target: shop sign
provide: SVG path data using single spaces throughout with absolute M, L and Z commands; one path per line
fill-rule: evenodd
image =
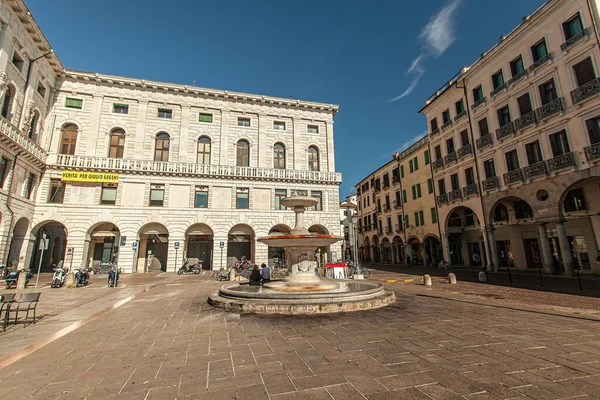
M 62 181 L 83 182 L 88 182 L 119 183 L 119 174 L 109 173 L 86 172 L 84 171 L 62 171 Z

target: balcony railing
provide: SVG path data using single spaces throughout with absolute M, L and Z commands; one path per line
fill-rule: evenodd
M 533 125 L 537 123 L 536 115 L 535 111 L 531 111 L 514 121 L 515 129 L 516 131 L 522 130 L 531 125 Z
M 502 139 L 515 133 L 515 130 L 513 122 L 509 122 L 496 130 L 496 136 L 498 140 L 502 140 Z
M 443 168 L 444 164 L 444 162 L 442 158 L 441 158 L 434 161 L 433 160 L 432 166 L 434 170 L 437 170 Z
M 389 189 L 390 188 L 390 184 L 389 182 L 385 182 L 384 181 L 383 186 L 384 191 L 385 189 Z
M 461 112 L 454 117 L 454 121 L 457 121 L 462 118 L 466 116 L 466 111 L 463 111 Z
M 543 65 L 548 61 L 552 59 L 552 53 L 548 53 L 536 61 L 529 67 L 529 71 L 532 72 L 534 71 Z
M 456 152 L 451 152 L 444 157 L 444 164 L 447 165 L 453 162 L 456 162 L 457 160 L 457 156 Z
M 447 121 L 441 126 L 442 131 L 443 130 L 452 125 L 453 123 L 454 122 L 451 119 Z
M 393 232 L 392 228 L 388 227 L 387 229 L 386 227 L 386 234 L 392 234 Z
M 27 134 L 16 127 L 4 117 L 0 116 L 0 137 L 3 135 L 18 145 L 33 156 L 39 160 L 39 162 L 44 163 L 47 157 L 47 152 L 34 141 L 29 138 Z
M 504 183 L 507 185 L 517 182 L 521 182 L 523 179 L 522 169 L 516 169 L 508 172 L 503 175 L 504 179 Z
M 491 97 L 494 97 L 503 90 L 507 88 L 508 86 L 508 84 L 506 82 L 504 83 L 493 90 L 490 94 Z
M 459 148 L 457 153 L 459 158 L 463 158 L 464 157 L 472 154 L 472 146 L 470 143 L 466 145 L 460 148 Z
M 165 162 L 84 156 L 59 154 L 54 156 L 55 160 L 49 163 L 59 168 L 64 169 L 68 168 L 84 170 L 97 170 L 154 174 L 161 174 L 208 177 L 217 177 L 247 179 L 256 179 L 280 181 L 299 181 L 329 183 L 342 183 L 341 173 L 335 172 L 296 170 L 218 165 L 212 165 L 177 162 Z
M 448 196 L 450 202 L 454 202 L 458 201 L 462 199 L 462 193 L 461 189 L 457 189 L 451 191 Z
M 391 211 L 391 207 L 389 205 L 385 205 L 384 208 L 384 212 L 388 212 Z
M 521 79 L 527 76 L 528 72 L 527 69 L 524 69 L 524 70 L 520 72 L 514 76 L 509 80 L 508 84 L 511 85 L 515 83 Z
M 536 110 L 538 121 L 541 121 L 554 115 L 560 113 L 564 110 L 564 100 L 561 96 L 560 98 L 556 99 L 545 104 Z
M 477 195 L 477 184 L 473 183 L 468 185 L 463 188 L 463 195 L 465 198 L 468 197 L 472 196 Z
M 494 176 L 483 181 L 482 184 L 483 190 L 487 191 L 495 189 L 499 187 L 499 180 L 497 176 Z
M 587 161 L 594 161 L 600 159 L 600 142 L 595 144 L 591 146 L 587 147 L 584 149 Z
M 487 134 L 483 136 L 476 140 L 476 145 L 478 150 L 483 148 L 489 145 L 492 145 L 493 141 L 493 137 L 492 134 Z
M 557 171 L 566 168 L 575 166 L 575 162 L 574 153 L 570 152 L 558 156 L 548 160 L 548 166 L 550 171 Z
M 395 209 L 398 209 L 402 207 L 402 206 L 401 202 L 399 202 L 395 200 L 394 199 L 393 204 Z
M 485 103 L 486 99 L 487 98 L 483 97 L 482 98 L 476 101 L 471 105 L 471 109 L 474 109 L 480 106 Z
M 571 92 L 571 96 L 573 104 L 577 104 L 586 100 L 600 93 L 600 78 L 597 78 L 577 88 Z
M 443 193 L 437 196 L 437 204 L 439 205 L 448 203 L 448 195 L 447 193 Z
M 439 128 L 437 128 L 435 129 L 430 132 L 430 136 L 434 136 L 440 132 Z
M 395 229 L 396 233 L 399 233 L 403 231 L 403 227 L 398 225 L 397 223 L 395 226 Z
M 561 45 L 561 50 L 564 51 L 571 47 L 575 44 L 581 40 L 585 38 L 588 39 L 592 32 L 590 27 L 587 27 L 577 34 L 572 37 Z
M 543 160 L 539 162 L 535 163 L 528 166 L 524 167 L 524 174 L 526 178 L 531 178 L 539 176 L 545 176 L 547 173 L 547 169 L 546 164 Z
M 400 178 L 395 176 L 392 179 L 392 184 L 395 185 L 400 183 Z

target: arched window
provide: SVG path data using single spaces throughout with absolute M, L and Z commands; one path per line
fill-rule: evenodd
M 37 132 L 37 127 L 39 120 L 40 113 L 39 115 L 39 113 L 36 109 L 33 114 L 33 116 L 30 122 L 30 126 L 28 134 L 29 138 L 36 140 Z
M 78 129 L 76 125 L 72 124 L 67 124 L 62 128 L 61 133 L 61 141 L 59 150 L 61 154 L 74 155 L 76 146 L 78 133 Z
M 281 143 L 276 143 L 274 146 L 274 152 L 273 156 L 274 158 L 273 160 L 275 169 L 285 169 L 285 146 Z
M 211 139 L 205 136 L 199 138 L 197 146 L 197 164 L 210 164 L 211 150 Z
M 8 85 L 5 94 L 3 104 L 2 103 L 1 115 L 5 118 L 9 119 L 9 113 L 11 110 L 15 94 L 15 89 L 11 86 L 13 85 Z
M 111 131 L 110 137 L 109 158 L 123 158 L 124 151 L 125 133 L 123 129 L 117 128 Z
M 317 148 L 313 146 L 312 146 L 308 148 L 308 162 L 309 170 L 312 171 L 319 171 L 319 153 Z
M 160 132 L 156 137 L 155 142 L 155 148 L 154 161 L 168 161 L 169 155 L 169 150 L 170 138 L 168 134 L 164 132 Z
M 237 144 L 236 157 L 236 165 L 238 166 L 242 166 L 246 167 L 249 166 L 249 144 L 248 142 L 244 140 L 240 140 Z
M 462 226 L 462 222 L 461 218 L 459 214 L 455 212 L 454 212 L 450 214 L 448 221 L 448 227 L 460 227 Z
M 499 204 L 495 207 L 494 212 L 494 217 L 493 215 L 494 222 L 506 222 L 509 220 L 508 211 L 507 207 L 503 204 Z

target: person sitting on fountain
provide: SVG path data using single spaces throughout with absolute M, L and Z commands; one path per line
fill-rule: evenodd
M 270 282 L 270 270 L 268 266 L 264 263 L 262 263 L 261 266 L 261 274 L 263 283 L 266 282 Z
M 258 264 L 254 264 L 249 279 L 249 284 L 252 285 L 260 285 L 261 283 L 261 274 L 258 268 Z

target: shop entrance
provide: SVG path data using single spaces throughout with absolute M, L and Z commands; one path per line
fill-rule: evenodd
M 163 225 L 159 223 L 150 223 L 140 229 L 139 238 L 140 247 L 139 252 L 138 271 L 143 272 L 145 267 L 147 272 L 156 271 L 166 271 L 167 267 L 169 244 L 169 234 L 167 228 Z
M 212 270 L 214 236 L 212 230 L 208 225 L 202 224 L 195 224 L 189 228 L 186 234 L 186 258 L 191 259 L 197 259 L 202 261 L 202 268 L 206 270 Z
M 228 265 L 234 265 L 235 263 L 234 259 L 241 261 L 241 260 L 246 259 L 254 261 L 254 232 L 250 226 L 243 224 L 232 227 L 228 234 L 227 257 Z

